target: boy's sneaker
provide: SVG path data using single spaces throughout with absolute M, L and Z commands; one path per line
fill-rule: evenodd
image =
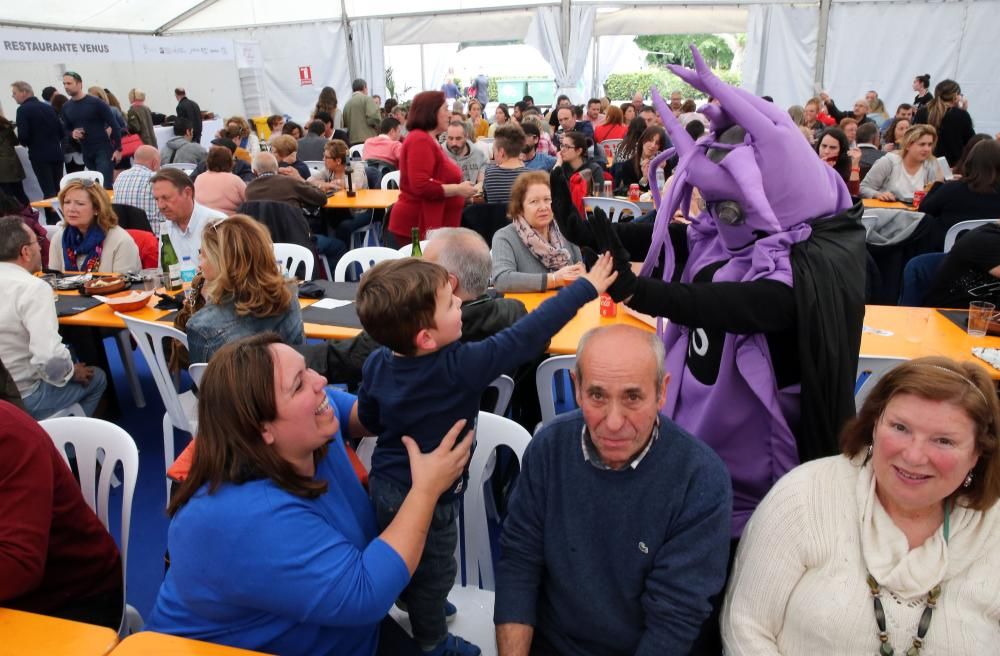
M 431 651 L 424 651 L 425 656 L 480 656 L 481 652 L 480 648 L 473 644 L 459 637 L 449 633 L 446 639 Z
M 457 615 L 457 607 L 449 601 L 446 600 L 445 605 L 446 622 L 451 623 Z M 396 607 L 408 614 L 408 605 L 401 599 L 397 599 L 395 603 Z

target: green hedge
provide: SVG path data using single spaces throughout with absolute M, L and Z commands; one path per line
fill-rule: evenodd
M 705 95 L 684 82 L 670 71 L 664 70 L 649 70 L 629 73 L 614 73 L 608 76 L 604 84 L 605 88 L 605 94 L 610 98 L 618 100 L 630 100 L 636 91 L 640 91 L 649 99 L 649 89 L 655 85 L 661 94 L 666 98 L 672 91 L 680 91 L 684 98 L 704 99 Z M 740 76 L 738 72 L 730 70 L 714 71 L 722 80 L 730 84 L 739 86 Z

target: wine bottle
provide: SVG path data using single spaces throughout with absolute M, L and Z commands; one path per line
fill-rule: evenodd
M 163 271 L 164 287 L 169 291 L 176 291 L 182 288 L 181 269 L 179 261 L 174 248 L 172 245 L 169 235 L 163 233 L 160 257 L 160 263 Z

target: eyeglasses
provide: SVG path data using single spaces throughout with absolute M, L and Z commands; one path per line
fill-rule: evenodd
M 563 143 L 560 145 L 560 149 L 578 149 L 580 148 L 570 143 Z

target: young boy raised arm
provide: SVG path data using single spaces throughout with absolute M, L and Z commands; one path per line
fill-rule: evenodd
M 380 527 L 390 524 L 411 485 L 407 453 L 400 437 L 411 435 L 424 453 L 434 449 L 448 429 L 461 417 L 474 427 L 484 389 L 501 373 L 534 357 L 582 306 L 604 292 L 616 277 L 609 254 L 600 257 L 590 271 L 513 325 L 482 342 L 460 343 L 462 331 L 461 302 L 454 294 L 445 268 L 414 257 L 378 263 L 362 277 L 356 299 L 358 314 L 365 329 L 382 347 L 371 354 L 365 364 L 358 400 L 360 422 L 378 435 L 368 482 Z M 439 499 L 421 560 L 401 598 L 407 605 L 414 637 L 426 654 L 479 655 L 479 648 L 448 633 L 446 621 L 447 595 L 455 581 L 458 498 L 468 477 L 466 471 L 451 490 Z

